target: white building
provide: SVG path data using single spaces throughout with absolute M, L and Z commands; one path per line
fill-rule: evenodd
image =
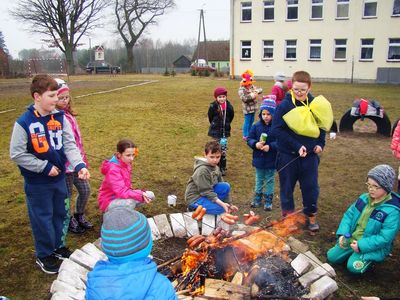
M 257 78 L 271 78 L 275 72 L 282 71 L 289 76 L 296 70 L 307 70 L 314 79 L 334 81 L 383 82 L 391 82 L 400 83 L 400 0 L 231 0 L 231 29 L 230 48 L 231 74 L 237 78 L 247 69 L 251 69 Z

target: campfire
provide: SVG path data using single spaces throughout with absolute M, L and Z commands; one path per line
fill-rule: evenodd
M 216 299 L 226 299 L 222 294 L 241 295 L 243 299 L 299 299 L 310 291 L 299 284 L 298 278 L 290 264 L 294 254 L 285 241 L 285 237 L 298 232 L 305 223 L 305 217 L 301 214 L 293 214 L 280 221 L 272 221 L 264 225 L 260 222 L 259 227 L 241 226 L 243 231 L 233 231 L 232 223 L 229 219 L 230 225 L 225 224 L 223 216 L 215 229 L 208 236 L 194 235 L 187 242 L 188 246 L 178 261 L 174 262 L 161 270 L 173 283 L 178 294 L 195 296 L 202 295 Z M 251 213 L 244 216 L 246 221 L 255 215 Z M 260 218 L 252 218 L 257 222 Z

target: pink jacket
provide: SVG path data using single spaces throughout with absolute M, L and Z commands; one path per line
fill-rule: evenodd
M 284 91 L 282 88 L 282 83 L 277 83 L 279 82 L 275 83 L 273 87 L 272 86 L 271 94 L 276 96 L 276 103 L 277 105 L 281 103 L 285 96 L 285 92 Z
M 395 151 L 394 152 L 394 156 L 398 159 L 400 159 L 400 121 L 399 121 L 394 131 L 391 144 L 391 150 Z
M 116 199 L 133 199 L 140 202 L 143 202 L 143 191 L 139 190 L 133 190 L 131 183 L 131 172 L 132 168 L 131 165 L 125 163 L 120 160 L 114 155 L 110 160 L 103 161 L 101 168 L 101 172 L 105 177 L 100 187 L 98 197 L 99 207 L 104 213 L 112 200 Z

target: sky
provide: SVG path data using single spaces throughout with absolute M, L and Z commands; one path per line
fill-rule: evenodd
M 229 0 L 175 0 L 176 8 L 158 19 L 158 25 L 151 26 L 146 32 L 146 36 L 151 37 L 154 41 L 159 40 L 164 42 L 169 41 L 182 42 L 189 39 L 197 40 L 199 27 L 200 9 L 204 9 L 204 15 L 207 40 L 214 40 L 229 39 Z M 13 8 L 18 1 L 0 0 L 0 31 L 2 31 L 9 53 L 14 57 L 18 58 L 18 52 L 23 49 L 40 48 L 42 47 L 47 48 L 47 44 L 40 39 L 46 39 L 43 35 L 33 34 L 28 31 L 26 26 L 17 21 L 10 16 L 9 10 Z M 119 34 L 113 32 L 114 27 L 111 21 L 107 21 L 103 29 L 98 29 L 90 34 L 90 41 L 92 46 L 102 44 L 114 44 L 111 41 L 120 39 Z M 79 41 L 83 43 L 82 48 L 89 48 L 89 37 L 84 37 Z M 201 38 L 203 41 L 203 34 Z

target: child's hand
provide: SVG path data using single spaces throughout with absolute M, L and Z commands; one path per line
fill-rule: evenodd
M 88 170 L 89 169 L 83 168 L 78 172 L 78 175 L 79 179 L 86 180 L 88 180 L 90 178 L 90 174 Z
M 267 152 L 270 150 L 270 146 L 268 145 L 264 145 L 261 149 L 262 151 Z
M 358 247 L 358 245 L 357 241 L 353 241 L 350 245 L 350 246 L 353 250 L 354 252 L 359 253 L 360 251 Z
M 299 156 L 301 157 L 305 157 L 307 154 L 307 150 L 305 146 L 301 146 L 299 150 L 298 151 Z
M 152 201 L 152 199 L 145 194 L 147 193 L 143 193 L 143 201 L 147 204 L 151 203 Z
M 315 154 L 319 154 L 320 153 L 323 151 L 321 146 L 317 145 L 316 145 L 313 150 Z
M 344 247 L 344 236 L 340 236 L 338 241 L 339 245 L 340 248 L 344 249 L 347 247 Z
M 258 150 L 262 150 L 263 146 L 264 146 L 265 142 L 258 142 L 256 143 L 256 147 Z
M 238 211 L 238 207 L 234 205 L 228 205 L 228 213 L 233 213 Z
M 60 172 L 60 171 L 56 166 L 52 166 L 52 167 L 49 173 L 48 172 L 48 176 L 53 177 L 58 176 Z

